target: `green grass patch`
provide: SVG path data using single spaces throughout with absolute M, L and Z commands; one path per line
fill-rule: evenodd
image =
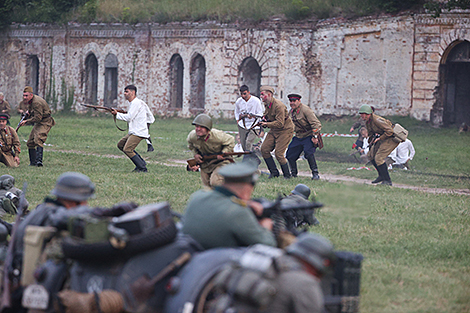
M 324 180 L 313 181 L 306 177 L 288 180 L 280 179 L 268 180 L 266 175 L 262 175 L 253 196 L 275 199 L 278 194 L 287 194 L 300 182 L 311 187 L 316 199 L 325 205 L 316 215 L 322 224 L 311 229 L 331 239 L 337 249 L 359 252 L 364 255 L 361 286 L 361 312 L 470 312 L 470 210 L 469 195 L 434 194 L 404 189 L 348 183 L 330 183 Z M 134 166 L 115 146 L 124 133 L 117 130 L 110 115 L 96 116 L 55 115 L 57 124 L 51 131 L 45 148 L 43 168 L 29 167 L 26 143 L 31 127 L 22 127 L 19 132 L 23 150 L 20 157 L 22 164 L 16 170 L 2 166 L 2 174 L 10 174 L 16 178 L 16 186 L 21 188 L 23 182 L 28 181 L 27 197 L 33 207 L 40 203 L 53 187 L 58 176 L 65 171 L 79 171 L 89 176 L 96 185 L 96 198 L 90 201 L 91 206 L 110 206 L 121 201 L 134 201 L 140 204 L 168 201 L 175 210 L 183 212 L 190 195 L 202 187 L 198 173 L 188 173 L 183 166 L 167 166 L 162 163 L 178 164 L 171 160 L 183 160 L 191 157 L 186 144 L 186 136 L 192 128 L 191 119 L 170 119 L 158 118 L 150 129 L 156 152 L 147 153 L 145 142 L 138 145 L 137 150 L 148 162 L 149 173 L 131 173 Z M 391 171 L 393 182 L 419 186 L 450 188 L 468 188 L 470 172 L 469 150 L 470 135 L 458 133 L 457 129 L 433 129 L 426 123 L 407 118 L 389 117 L 408 129 L 417 152 L 410 171 Z M 320 175 L 324 173 L 348 175 L 360 178 L 374 179 L 377 173 L 370 171 L 346 171 L 347 167 L 358 166 L 349 155 L 354 138 L 325 138 L 325 148 L 316 153 L 319 163 Z M 322 120 L 324 132 L 347 133 L 355 118 L 344 118 L 330 121 Z M 228 131 L 237 131 L 234 120 L 214 120 L 214 127 Z M 304 159 L 298 163 L 302 170 L 308 170 Z M 12 117 L 12 124 L 16 125 L 19 117 Z

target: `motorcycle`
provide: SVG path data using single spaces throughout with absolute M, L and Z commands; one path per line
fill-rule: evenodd
M 246 248 L 220 248 L 203 251 L 202 247 L 190 237 L 179 232 L 179 223 L 174 222 L 174 216 L 167 202 L 151 204 L 139 207 L 133 211 L 112 219 L 106 226 L 108 240 L 94 242 L 89 234 L 98 233 L 103 229 L 102 221 L 94 220 L 82 215 L 66 217 L 70 235 L 59 240 L 64 257 L 60 260 L 50 258 L 37 267 L 33 275 L 33 283 L 24 288 L 22 299 L 22 307 L 42 312 L 61 312 L 66 308 L 71 312 L 86 312 L 77 304 L 84 299 L 95 304 L 102 312 L 122 312 L 202 313 L 207 311 L 212 295 L 212 280 L 225 264 L 239 260 Z M 360 264 L 363 256 L 347 253 L 339 258 L 344 261 L 333 277 L 324 281 L 325 307 L 327 312 L 357 312 L 359 297 Z M 283 207 L 279 199 L 274 202 L 264 200 L 265 215 L 276 216 L 284 221 L 284 226 L 292 232 L 299 233 L 299 228 L 310 225 L 314 218 L 314 210 L 323 205 L 313 202 L 309 205 L 293 207 Z M 346 305 L 350 307 L 350 311 L 345 310 Z M 351 262 L 353 255 L 355 260 Z

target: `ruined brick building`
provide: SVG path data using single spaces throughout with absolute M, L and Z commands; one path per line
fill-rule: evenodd
M 21 100 L 23 87 L 30 84 L 37 94 L 48 99 L 55 108 L 61 108 L 67 100 L 77 112 L 84 109 L 79 104 L 123 105 L 123 87 L 132 83 L 138 87 L 138 96 L 148 103 L 156 114 L 190 116 L 204 111 L 214 116 L 231 117 L 240 84 L 247 84 L 253 94 L 259 94 L 258 87 L 264 84 L 275 86 L 278 98 L 287 103 L 287 93 L 299 93 L 303 95 L 302 102 L 312 107 L 319 114 L 354 115 L 361 104 L 372 104 L 381 115 L 408 115 L 421 120 L 430 120 L 437 126 L 470 122 L 470 14 L 454 13 L 435 18 L 428 15 L 409 15 L 393 17 L 367 18 L 353 21 L 333 20 L 311 23 L 296 24 L 273 21 L 257 24 L 219 24 L 215 22 L 129 25 L 125 24 L 70 24 L 66 26 L 40 25 L 14 25 L 0 36 L 0 89 L 14 106 Z

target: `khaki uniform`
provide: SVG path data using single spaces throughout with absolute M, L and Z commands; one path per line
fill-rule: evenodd
M 0 162 L 4 163 L 8 167 L 18 167 L 19 165 L 14 159 L 15 156 L 19 156 L 21 149 L 19 138 L 15 130 L 11 127 L 7 125 L 4 129 L 0 129 Z
M 198 138 L 195 130 L 192 130 L 187 137 L 188 147 L 195 154 L 206 155 L 211 154 L 232 152 L 235 145 L 234 137 L 220 130 L 212 129 L 206 137 L 202 138 Z M 202 182 L 207 187 L 221 185 L 223 182 L 223 177 L 218 174 L 218 169 L 223 166 L 230 163 L 229 159 L 221 161 L 216 159 L 209 160 L 200 164 L 200 170 Z
M 272 232 L 262 227 L 258 222 L 254 214 L 244 201 L 238 198 L 230 191 L 222 186 L 218 186 L 211 190 L 201 190 L 194 193 L 188 203 L 184 218 L 184 224 L 182 232 L 188 234 L 201 244 L 206 249 L 221 247 L 234 247 L 247 246 L 259 243 L 271 246 L 275 246 L 276 242 Z
M 269 104 L 265 104 L 265 116 L 268 121 L 267 125 L 270 129 L 261 147 L 262 156 L 266 159 L 271 157 L 271 151 L 275 150 L 275 156 L 280 165 L 286 164 L 287 160 L 284 155 L 289 144 L 293 136 L 294 130 L 294 125 L 288 114 L 287 108 L 280 100 L 273 98 L 273 102 Z
M 368 155 L 369 160 L 373 161 L 374 159 L 378 167 L 379 166 L 382 165 L 387 157 L 399 144 L 393 140 L 393 127 L 392 123 L 388 120 L 382 117 L 372 113 L 370 119 L 366 123 L 366 127 L 368 131 L 369 135 L 369 146 L 370 144 Z M 374 134 L 380 135 L 380 140 L 376 143 L 372 145 L 372 141 L 376 139 L 375 138 Z
M 55 122 L 51 115 L 51 111 L 46 101 L 40 97 L 35 94 L 32 99 L 28 104 L 29 117 L 25 120 L 27 125 L 34 125 L 27 142 L 27 146 L 29 149 L 33 149 L 37 147 L 43 147 L 50 129 L 55 125 Z
M 311 108 L 305 105 L 301 104 L 300 105 L 297 110 L 291 109 L 290 114 L 292 120 L 295 126 L 295 137 L 300 138 L 304 138 L 309 136 L 318 135 L 320 132 L 322 126 L 320 122 L 316 116 Z
M 9 115 L 10 115 L 11 108 L 9 103 L 7 102 L 9 101 L 3 100 L 0 104 L 0 113 L 5 113 Z

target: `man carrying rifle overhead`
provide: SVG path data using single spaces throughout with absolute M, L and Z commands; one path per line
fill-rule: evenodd
M 51 115 L 51 110 L 47 102 L 42 98 L 33 94 L 33 89 L 29 86 L 25 86 L 23 93 L 23 100 L 28 105 L 27 109 L 26 118 L 19 124 L 17 129 L 25 125 L 34 125 L 29 136 L 27 143 L 30 161 L 30 166 L 43 167 L 43 146 L 50 130 L 55 124 L 55 122 Z
M 125 136 L 118 142 L 117 147 L 126 154 L 136 166 L 133 171 L 136 172 L 147 172 L 146 163 L 142 157 L 135 151 L 135 149 L 141 140 L 149 138 L 149 134 L 147 122 L 147 104 L 136 97 L 137 87 L 133 85 L 129 85 L 125 87 L 124 92 L 125 99 L 129 102 L 129 108 L 127 113 L 119 113 L 116 109 L 111 109 L 111 113 L 116 116 L 117 119 L 128 122 L 129 126 L 128 134 Z
M 234 137 L 228 134 L 223 131 L 212 128 L 212 121 L 211 117 L 205 114 L 200 114 L 193 120 L 192 124 L 196 128 L 190 132 L 187 138 L 189 149 L 193 152 L 195 160 L 200 164 L 201 179 L 204 186 L 210 187 L 222 184 L 223 178 L 218 173 L 219 168 L 227 164 L 231 163 L 231 159 L 225 157 L 221 154 L 233 152 L 235 144 Z M 204 159 L 204 155 L 210 155 L 219 154 L 216 158 Z

